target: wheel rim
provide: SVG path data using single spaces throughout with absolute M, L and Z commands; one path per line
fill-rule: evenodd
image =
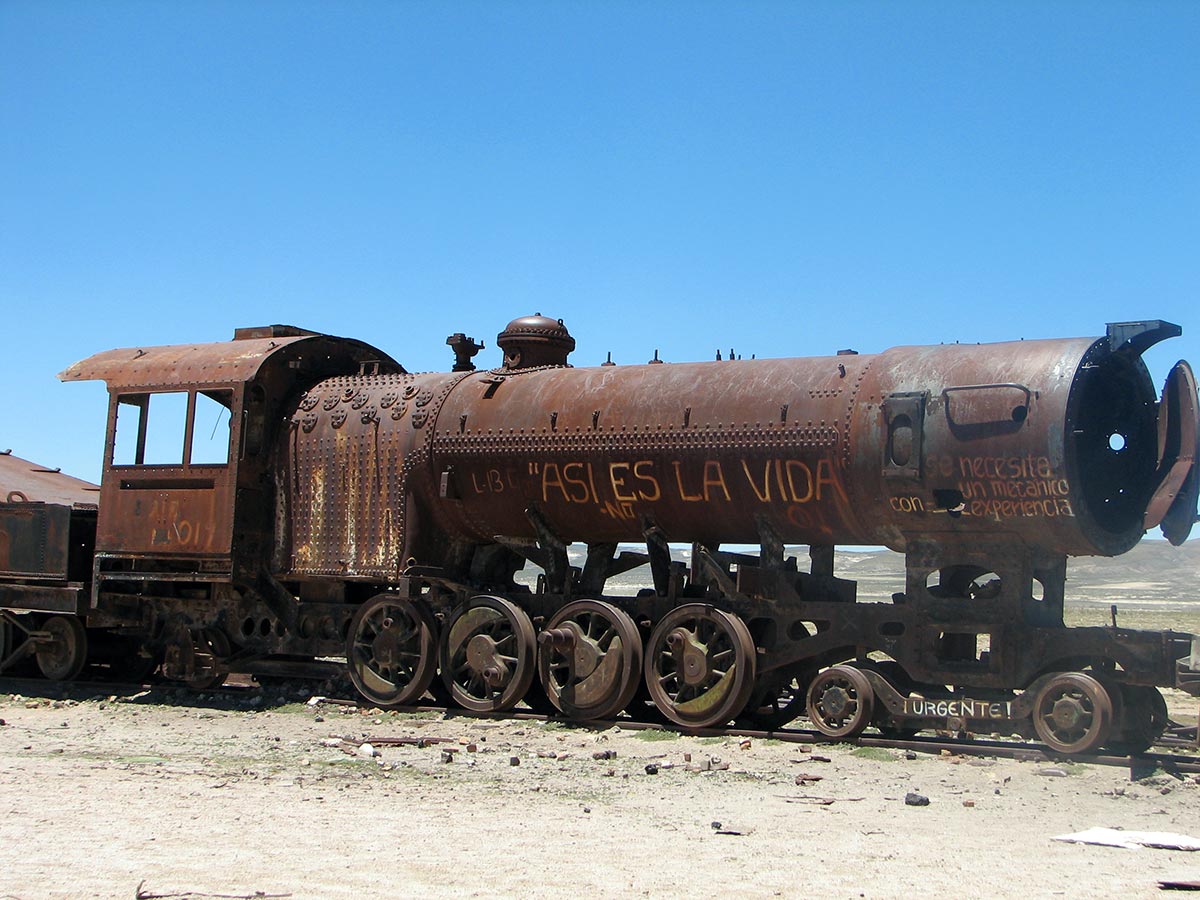
M 1099 747 L 1109 736 L 1113 719 L 1113 704 L 1102 684 L 1092 677 L 1081 673 L 1068 673 L 1055 676 L 1040 690 L 1035 704 L 1034 723 L 1037 734 L 1050 748 L 1065 754 L 1085 753 Z
M 819 674 L 813 682 L 808 692 L 807 709 L 809 717 L 817 729 L 829 737 L 840 738 L 854 737 L 862 733 L 872 719 L 874 704 L 874 694 L 869 682 L 862 672 L 851 666 L 835 666 Z
M 436 671 L 436 645 L 434 621 L 429 611 L 405 598 L 392 595 L 377 595 L 362 605 L 352 619 L 348 634 L 346 655 L 349 674 L 357 690 L 374 705 L 387 708 L 410 704 L 428 690 Z
M 807 666 L 776 673 L 758 679 L 742 717 L 752 724 L 770 730 L 782 728 L 804 713 L 807 691 L 813 677 L 813 670 Z
M 77 618 L 69 616 L 53 616 L 44 623 L 41 630 L 49 632 L 51 639 L 38 645 L 36 652 L 36 663 L 45 678 L 56 681 L 70 680 L 78 676 L 87 661 L 87 638 L 85 628 Z
M 475 711 L 500 711 L 509 709 L 519 702 L 529 688 L 536 673 L 536 645 L 533 626 L 526 613 L 504 598 L 481 596 L 474 598 L 453 613 L 441 641 L 440 658 L 442 677 L 454 701 L 465 708 Z
M 731 721 L 745 707 L 754 684 L 755 647 L 748 629 L 738 616 L 700 604 L 690 604 L 674 609 L 657 624 L 649 639 L 645 664 L 645 679 L 652 700 L 663 715 L 677 724 L 689 727 L 707 727 Z
M 563 714 L 576 719 L 601 719 L 615 716 L 629 704 L 637 690 L 643 662 L 641 638 L 635 623 L 625 612 L 610 604 L 592 600 L 579 600 L 568 604 L 556 613 L 539 636 L 538 667 L 542 685 L 549 700 Z
M 1120 696 L 1121 704 L 1114 703 L 1114 722 L 1120 725 L 1114 727 L 1115 733 L 1108 742 L 1108 747 L 1126 754 L 1140 754 L 1149 749 L 1170 723 L 1164 698 L 1156 687 L 1121 684 L 1117 695 L 1111 697 L 1115 701 Z
M 207 627 L 193 633 L 193 658 L 207 656 L 210 670 L 213 664 L 230 656 L 231 650 L 229 639 L 223 631 L 215 627 Z M 205 674 L 198 674 L 184 682 L 191 690 L 201 691 L 219 687 L 226 681 L 227 673 L 211 671 Z M 205 662 L 201 659 L 197 669 L 202 671 Z

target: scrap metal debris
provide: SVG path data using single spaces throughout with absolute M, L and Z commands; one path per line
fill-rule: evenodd
M 190 898 L 219 898 L 219 900 L 275 900 L 275 898 L 289 898 L 293 896 L 291 893 L 271 894 L 259 890 L 249 894 L 219 894 L 190 891 L 166 893 L 155 893 L 144 889 L 145 880 L 138 884 L 135 894 L 135 900 L 190 900 Z
M 1200 839 L 1184 835 L 1162 832 L 1124 831 L 1110 828 L 1096 827 L 1077 833 L 1053 837 L 1055 841 L 1078 843 L 1133 849 L 1143 847 L 1189 851 L 1200 851 Z

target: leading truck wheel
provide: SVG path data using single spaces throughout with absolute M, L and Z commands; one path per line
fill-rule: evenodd
M 436 630 L 433 617 L 426 608 L 398 595 L 380 594 L 367 601 L 358 609 L 349 627 L 346 654 L 349 675 L 356 689 L 370 702 L 383 709 L 411 704 L 426 692 L 436 673 Z
M 652 699 L 659 711 L 671 721 L 681 726 L 699 728 L 721 725 L 735 718 L 746 705 L 755 681 L 755 646 L 747 626 L 737 616 L 703 604 L 687 604 L 672 610 L 654 628 L 647 644 L 645 663 L 645 681 Z
M 442 678 L 454 702 L 475 712 L 505 711 L 516 705 L 528 691 L 536 673 L 536 644 L 534 628 L 527 614 L 506 599 L 489 596 L 477 596 L 455 610 L 444 630 L 440 644 L 440 661 Z
M 1034 710 L 1034 727 L 1039 737 L 1052 749 L 1065 754 L 1082 754 L 1096 749 L 1108 740 L 1113 724 L 1113 703 L 1103 685 L 1093 677 L 1080 673 L 1064 673 L 1055 676 L 1038 692 Z
M 816 728 L 828 737 L 840 739 L 858 737 L 872 720 L 874 707 L 874 695 L 868 679 L 858 668 L 839 664 L 822 672 L 813 681 L 808 692 L 807 709 L 809 717 Z
M 77 678 L 87 662 L 88 643 L 86 631 L 79 619 L 73 616 L 52 616 L 44 622 L 39 630 L 49 633 L 49 639 L 38 642 L 35 654 L 37 666 L 45 678 L 55 681 L 65 681 Z

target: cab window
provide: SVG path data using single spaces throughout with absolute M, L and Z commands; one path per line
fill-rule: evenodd
M 231 391 L 182 392 L 178 391 L 119 395 L 117 399 L 117 412 L 111 464 L 118 466 L 158 465 L 224 465 L 229 459 Z

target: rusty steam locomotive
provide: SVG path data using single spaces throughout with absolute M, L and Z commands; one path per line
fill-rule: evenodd
M 237 330 L 232 342 L 106 351 L 67 368 L 63 380 L 105 379 L 111 394 L 100 503 L 0 503 L 0 602 L 5 622 L 0 668 L 31 656 L 48 678 L 73 678 L 97 652 L 200 686 L 234 671 L 272 673 L 309 659 L 343 655 L 358 691 L 377 706 L 408 705 L 432 688 L 469 710 L 503 710 L 540 696 L 568 717 L 597 720 L 646 702 L 681 727 L 707 727 L 742 717 L 777 726 L 805 712 L 827 736 L 854 736 L 870 725 L 895 733 L 930 727 L 1036 735 L 1061 752 L 1146 747 L 1167 723 L 1159 685 L 1197 690 L 1200 640 L 1181 633 L 1063 626 L 1067 557 L 1122 554 L 1156 526 L 1176 545 L 1186 539 L 1197 513 L 1197 391 L 1190 367 L 1179 362 L 1158 397 L 1140 356 L 1179 327 L 1158 321 L 1112 324 L 1102 338 L 894 348 L 878 354 L 573 368 L 567 360 L 576 343 L 562 322 L 539 315 L 515 319 L 498 337 L 503 365 L 481 372 L 472 362 L 482 345 L 452 334 L 453 372 L 414 374 L 368 344 L 282 326 Z M 889 602 L 863 602 L 833 567 L 836 545 L 885 545 L 905 554 L 906 576 Z M 613 591 L 618 576 L 647 565 L 643 589 Z M 692 546 L 685 563 L 671 547 Z

